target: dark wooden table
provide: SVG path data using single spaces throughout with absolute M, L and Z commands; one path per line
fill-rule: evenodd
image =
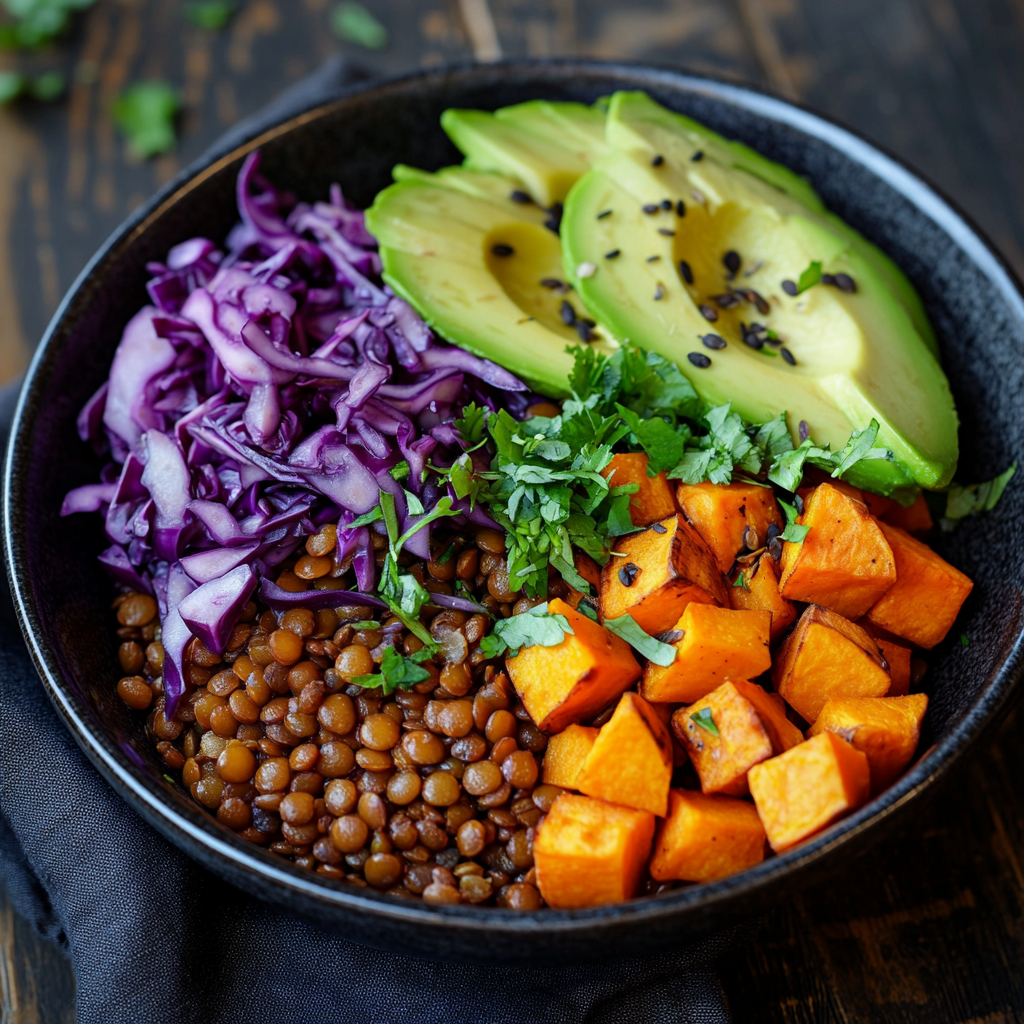
M 54 106 L 26 105 L 0 112 L 0 382 L 20 372 L 59 299 L 97 246 L 127 214 L 225 129 L 339 49 L 382 74 L 457 60 L 568 54 L 655 61 L 757 83 L 841 119 L 921 168 L 968 210 L 1021 273 L 1024 262 L 1024 0 L 383 0 L 365 0 L 392 34 L 388 48 L 372 52 L 336 42 L 328 28 L 333 0 L 243 0 L 227 30 L 213 34 L 183 23 L 178 0 L 99 0 L 60 47 L 28 57 L 3 57 L 0 67 L 65 70 L 71 83 L 68 99 Z M 1024 1020 L 1024 717 L 1023 712 L 1007 721 L 993 744 L 955 778 L 903 836 L 877 847 L 830 884 L 806 891 L 770 918 L 757 941 L 725 957 L 720 972 L 737 1023 L 1000 1024 Z M 73 979 L 66 963 L 0 900 L 0 1020 L 14 1024 L 73 1021 Z M 180 88 L 185 106 L 179 151 L 144 165 L 129 161 L 109 116 L 111 101 L 127 84 L 145 78 L 166 78 Z

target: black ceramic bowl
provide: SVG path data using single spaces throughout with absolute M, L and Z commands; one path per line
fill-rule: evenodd
M 115 640 L 109 606 L 111 586 L 94 559 L 103 542 L 96 517 L 58 518 L 62 496 L 70 487 L 95 479 L 98 465 L 76 437 L 75 414 L 103 379 L 125 322 L 145 300 L 145 264 L 196 233 L 221 239 L 235 221 L 234 180 L 245 154 L 259 147 L 270 180 L 312 201 L 337 180 L 358 204 L 369 204 L 397 161 L 435 169 L 458 158 L 437 124 L 447 106 L 492 108 L 533 98 L 591 100 L 617 89 L 640 89 L 808 176 L 830 207 L 897 259 L 923 295 L 939 338 L 962 418 L 962 478 L 991 477 L 1024 450 L 1024 302 L 1012 275 L 960 213 L 922 179 L 854 134 L 813 114 L 746 88 L 664 70 L 567 60 L 540 63 L 522 62 L 432 72 L 362 87 L 250 140 L 215 162 L 188 170 L 124 225 L 94 258 L 56 314 L 28 376 L 15 420 L 5 479 L 5 556 L 21 625 L 49 695 L 87 755 L 122 796 L 167 838 L 227 881 L 276 903 L 287 905 L 360 941 L 423 957 L 550 964 L 647 952 L 697 935 L 791 898 L 796 887 L 827 871 L 855 871 L 851 856 L 895 822 L 910 823 L 921 798 L 1002 715 L 1021 672 L 1021 529 L 1024 490 L 1014 481 L 997 510 L 940 541 L 940 551 L 977 581 L 954 635 L 932 654 L 927 686 L 931 698 L 918 762 L 901 780 L 867 806 L 795 849 L 734 877 L 616 906 L 528 914 L 402 901 L 322 879 L 236 838 L 165 778 L 139 723 L 115 696 Z

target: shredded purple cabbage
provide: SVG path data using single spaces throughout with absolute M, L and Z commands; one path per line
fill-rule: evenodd
M 150 302 L 126 326 L 107 379 L 77 418 L 80 437 L 111 456 L 99 481 L 69 492 L 61 513 L 102 512 L 111 545 L 99 558 L 117 582 L 157 596 L 165 655 L 164 688 L 169 714 L 184 690 L 183 657 L 192 635 L 219 654 L 255 588 L 271 608 L 381 602 L 371 594 L 376 578 L 371 528 L 351 526 L 356 517 L 376 507 L 382 487 L 393 495 L 403 532 L 413 524 L 403 488 L 416 495 L 428 512 L 443 493 L 423 472 L 429 462 L 448 467 L 463 451 L 452 422 L 470 400 L 496 408 L 525 391 L 524 384 L 497 365 L 436 341 L 424 320 L 380 281 L 380 259 L 361 212 L 349 205 L 336 185 L 327 203 L 300 204 L 258 175 L 259 154 L 251 155 L 240 171 L 237 187 L 240 220 L 222 249 L 203 237 L 174 246 L 164 263 L 148 264 Z M 351 557 L 359 592 L 314 591 L 295 595 L 274 585 L 272 571 L 327 522 L 338 524 L 338 559 Z M 412 535 L 406 550 L 429 557 L 429 525 Z M 410 470 L 400 484 L 389 472 L 404 462 Z M 489 521 L 480 510 L 466 510 L 466 521 Z

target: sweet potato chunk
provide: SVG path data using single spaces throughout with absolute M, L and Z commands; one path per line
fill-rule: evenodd
M 772 667 L 769 646 L 771 615 L 768 611 L 740 610 L 690 603 L 664 641 L 672 643 L 677 652 L 674 662 L 666 667 L 649 661 L 645 667 L 641 687 L 642 695 L 650 701 L 691 703 L 704 696 L 729 677 L 743 679 L 759 675 Z
M 619 555 L 613 555 L 602 571 L 600 605 L 601 619 L 614 619 L 628 613 L 648 633 L 657 634 L 672 628 L 689 602 L 728 605 L 728 588 L 708 546 L 681 514 L 654 523 L 649 529 L 617 539 L 614 546 Z
M 600 568 L 593 558 L 580 550 L 574 550 L 574 566 L 577 572 L 589 585 L 589 592 L 585 594 L 579 590 L 570 587 L 566 601 L 574 610 L 578 609 L 580 602 L 586 599 L 596 613 L 600 581 Z
M 764 858 L 765 832 L 755 808 L 746 801 L 724 796 L 711 796 L 696 792 L 678 789 L 670 791 L 668 816 L 656 833 L 650 869 L 651 876 L 660 882 L 674 879 L 696 882 L 708 882 L 731 875 L 761 862 Z
M 629 498 L 630 517 L 634 526 L 645 526 L 676 514 L 676 507 L 666 473 L 662 471 L 652 478 L 647 475 L 648 457 L 645 453 L 615 454 L 601 474 L 609 479 L 610 486 L 614 487 L 635 483 L 640 489 Z
M 836 733 L 824 732 L 778 756 L 754 766 L 749 773 L 749 786 L 758 813 L 774 851 L 778 853 L 790 848 L 866 802 L 870 787 L 870 775 L 867 757 Z
M 573 631 L 557 645 L 548 647 L 537 645 L 523 648 L 517 656 L 506 660 L 509 676 L 524 705 L 539 728 L 548 732 L 560 732 L 569 724 L 594 715 L 632 685 L 640 675 L 640 668 L 629 645 L 558 598 L 549 603 L 550 613 L 564 615 Z
M 895 556 L 897 582 L 867 613 L 868 619 L 874 624 L 923 648 L 931 649 L 945 637 L 973 586 L 973 582 L 963 573 L 948 563 L 926 545 L 901 529 L 883 522 L 880 526 Z
M 577 778 L 589 753 L 597 738 L 600 729 L 571 723 L 562 731 L 550 737 L 545 752 L 542 769 L 542 783 L 570 789 L 577 789 Z
M 891 549 L 877 523 L 869 514 L 865 505 L 853 499 L 831 484 L 820 484 L 810 496 L 799 521 L 811 528 L 802 543 L 785 543 L 783 553 L 780 592 L 787 599 L 819 604 L 852 620 L 863 616 L 896 582 L 896 566 Z
M 841 736 L 866 755 L 870 769 L 872 793 L 878 793 L 895 781 L 909 763 L 918 745 L 921 723 L 929 701 L 925 693 L 904 696 L 877 698 L 834 698 L 829 700 L 809 731 L 809 737 L 830 731 Z
M 863 629 L 834 612 L 816 605 L 809 605 L 777 654 L 773 667 L 774 688 L 794 710 L 809 722 L 814 722 L 829 697 L 881 697 L 888 692 L 891 680 L 877 644 Z
M 667 811 L 668 794 L 673 764 L 672 738 L 669 729 L 647 701 L 635 693 L 627 692 L 622 697 L 611 719 L 601 727 L 599 734 L 577 778 L 575 787 L 586 795 L 641 810 L 646 810 L 663 817 Z
M 723 684 L 707 696 L 688 707 L 679 708 L 672 716 L 672 729 L 676 736 L 685 746 L 699 778 L 703 792 L 741 796 L 747 794 L 747 772 L 754 765 L 773 756 L 776 752 L 765 724 L 753 703 L 730 681 Z
M 735 483 L 724 485 L 705 482 L 693 485 L 683 484 L 677 488 L 676 495 L 680 507 L 714 553 L 720 570 L 725 574 L 730 571 L 736 558 L 744 549 L 755 550 L 765 544 L 768 527 L 773 523 L 781 529 L 784 523 L 772 489 L 751 484 Z
M 779 590 L 779 570 L 773 558 L 765 553 L 752 564 L 742 568 L 743 584 L 728 589 L 731 608 L 742 610 L 768 610 L 772 615 L 770 637 L 773 642 L 779 638 L 797 618 L 796 609 L 792 603 L 783 598 Z
M 539 828 L 533 847 L 538 886 L 545 900 L 552 907 L 573 908 L 622 902 L 635 894 L 650 852 L 655 823 L 653 814 L 574 794 L 563 794 L 557 799 Z
M 886 695 L 888 697 L 908 695 L 911 681 L 911 660 L 912 654 L 910 648 L 895 644 L 887 639 L 875 636 L 875 641 L 878 645 L 889 667 L 891 683 Z
M 773 753 L 778 754 L 804 741 L 805 737 L 801 730 L 787 718 L 785 703 L 778 694 L 769 693 L 757 684 L 744 680 L 731 680 L 732 684 L 755 708 L 772 743 Z

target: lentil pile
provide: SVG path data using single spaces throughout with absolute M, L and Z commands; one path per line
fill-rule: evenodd
M 562 789 L 538 783 L 547 738 L 525 712 L 499 661 L 488 660 L 478 648 L 489 618 L 456 610 L 425 611 L 423 619 L 440 650 L 425 666 L 430 679 L 388 695 L 350 682 L 373 671 L 390 645 L 409 657 L 424 646 L 398 619 L 381 617 L 370 606 L 345 606 L 313 612 L 300 606 L 279 614 L 248 603 L 222 657 L 192 639 L 185 656 L 187 691 L 171 719 L 165 713 L 157 604 L 148 594 L 126 591 L 114 601 L 121 639 L 119 696 L 130 708 L 147 715 L 147 728 L 165 765 L 223 826 L 308 870 L 403 897 L 421 897 L 429 902 L 487 904 L 528 911 L 544 903 L 534 882 L 532 843 L 537 826 Z M 402 556 L 407 568 L 431 593 L 452 594 L 457 581 L 497 618 L 519 613 L 538 603 L 509 592 L 503 533 L 482 528 L 470 539 L 436 533 L 431 562 Z M 308 539 L 303 552 L 275 580 L 285 590 L 346 589 L 350 568 L 336 560 L 336 528 L 329 524 Z M 566 585 L 553 579 L 551 597 Z

